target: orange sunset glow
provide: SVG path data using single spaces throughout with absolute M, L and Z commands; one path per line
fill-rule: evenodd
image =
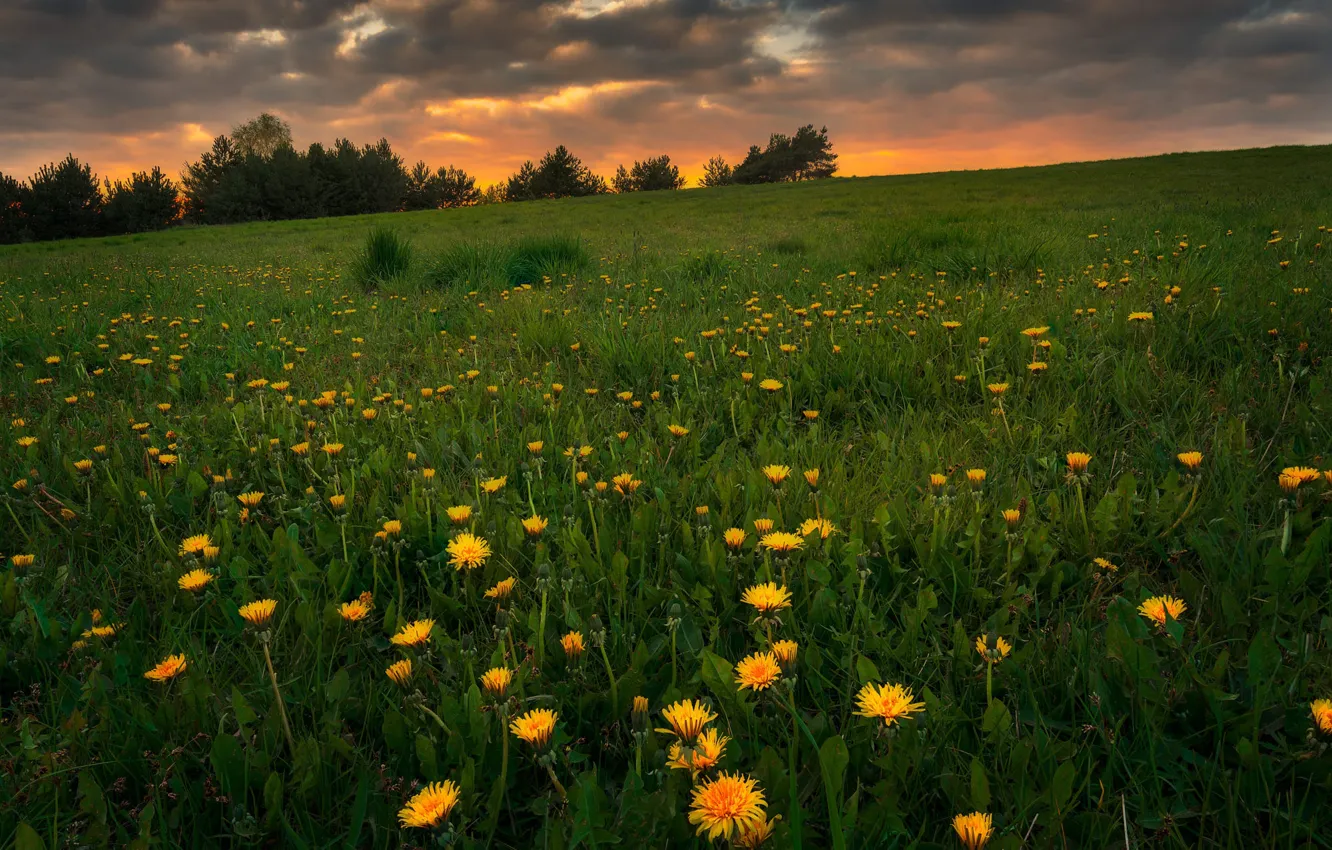
M 92 0 L 77 3 L 7 4 L 0 12 L 0 171 L 20 179 L 72 151 L 103 177 L 116 178 L 157 165 L 173 176 L 234 125 L 267 110 L 289 122 L 297 148 L 346 136 L 360 145 L 384 137 L 406 161 L 463 167 L 483 184 L 498 182 L 557 144 L 565 144 L 600 174 L 655 154 L 669 154 L 692 184 L 713 155 L 737 162 L 749 146 L 805 123 L 828 127 L 842 176 L 1017 166 L 1177 151 L 1332 141 L 1332 103 L 1320 81 L 1332 74 L 1332 11 L 1318 2 L 1043 2 L 794 0 L 786 3 L 707 0 L 315 0 L 256 3 L 231 0 Z

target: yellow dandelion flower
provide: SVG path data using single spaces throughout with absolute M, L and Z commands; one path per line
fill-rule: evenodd
M 768 582 L 749 587 L 742 596 L 742 601 L 752 606 L 761 613 L 766 614 L 779 609 L 791 607 L 792 598 L 788 589 L 773 582 Z
M 1177 458 L 1181 464 L 1191 471 L 1197 470 L 1200 466 L 1203 460 L 1203 453 L 1196 451 L 1189 451 L 1177 454 Z
M 190 592 L 196 592 L 203 589 L 215 579 L 213 575 L 207 571 L 202 569 L 196 569 L 186 573 L 179 577 L 177 584 L 180 589 Z
M 551 739 L 558 717 L 557 713 L 548 709 L 539 708 L 529 711 L 512 721 L 510 725 L 510 732 L 520 739 L 538 749 L 545 747 Z
M 1178 620 L 1187 609 L 1186 604 L 1180 599 L 1168 596 L 1154 596 L 1143 602 L 1138 608 L 1138 612 L 1144 617 L 1164 629 L 1169 619 Z
M 145 673 L 144 677 L 152 681 L 164 682 L 173 679 L 186 670 L 187 663 L 184 655 L 170 655 Z
M 191 535 L 185 539 L 180 543 L 179 552 L 181 556 L 192 555 L 201 555 L 205 548 L 213 545 L 211 538 L 208 534 Z
M 760 381 L 759 385 L 760 389 L 769 392 L 776 392 L 782 389 L 784 385 L 781 381 L 769 378 Z
M 485 597 L 489 598 L 502 600 L 507 598 L 512 592 L 516 584 L 516 577 L 508 577 L 498 582 L 492 587 L 485 591 Z
M 522 525 L 526 533 L 530 537 L 537 537 L 541 535 L 548 526 L 548 520 L 538 515 L 533 516 L 522 519 Z
M 788 466 L 780 465 L 765 465 L 761 470 L 766 479 L 774 486 L 780 485 L 789 475 L 792 469 Z
M 496 478 L 486 479 L 480 483 L 481 490 L 489 495 L 493 495 L 503 488 L 507 483 L 507 476 L 501 476 Z
M 469 521 L 472 515 L 472 507 L 467 505 L 447 507 L 446 512 L 452 523 L 456 525 L 462 525 Z
M 249 623 L 257 627 L 267 624 L 275 612 L 278 602 L 272 599 L 261 599 L 249 603 L 239 608 L 238 612 L 241 617 Z
M 715 729 L 707 729 L 688 751 L 678 741 L 671 744 L 668 755 L 667 768 L 690 770 L 693 775 L 716 766 L 724 754 L 726 744 L 730 741 L 729 737 L 722 735 Z
M 781 678 L 782 670 L 775 655 L 770 652 L 757 652 L 741 660 L 735 667 L 736 675 L 735 681 L 741 690 L 748 688 L 757 691 L 765 690 Z
M 585 649 L 584 637 L 581 632 L 575 631 L 570 631 L 563 636 L 561 640 L 561 645 L 566 655 L 571 658 L 575 658 L 582 654 Z
M 768 518 L 759 518 L 754 520 L 754 525 L 756 533 L 762 536 L 771 532 L 775 525 L 774 521 Z
M 1093 456 L 1084 452 L 1069 452 L 1066 456 L 1067 465 L 1071 473 L 1078 474 L 1085 472 Z
M 686 436 L 690 433 L 690 429 L 676 424 L 668 424 L 668 430 L 671 435 L 678 438 Z
M 992 644 L 989 635 L 977 636 L 974 646 L 976 650 L 987 663 L 994 664 L 1006 658 L 1011 652 L 1012 646 L 1004 637 L 997 637 Z
M 740 548 L 743 544 L 747 536 L 746 532 L 742 529 L 733 527 L 726 530 L 723 534 L 723 541 L 727 548 L 735 550 Z
M 662 711 L 662 715 L 671 728 L 657 730 L 673 734 L 685 742 L 693 742 L 702 732 L 706 724 L 716 719 L 717 715 L 707 708 L 702 702 L 685 699 L 673 703 Z
M 770 532 L 762 536 L 760 542 L 763 547 L 779 553 L 787 553 L 804 548 L 804 540 L 802 536 L 788 532 Z
M 890 726 L 902 719 L 924 710 L 925 704 L 921 702 L 914 702 L 911 689 L 891 683 L 880 686 L 869 682 L 859 692 L 857 698 L 859 709 L 856 714 L 863 717 L 882 719 L 885 726 Z
M 807 537 L 812 534 L 817 533 L 821 539 L 826 539 L 837 532 L 836 526 L 829 520 L 825 518 L 809 518 L 801 523 L 798 530 L 798 534 L 802 537 Z
M 789 639 L 778 641 L 773 644 L 772 650 L 778 661 L 785 668 L 789 667 L 796 661 L 798 653 L 798 642 Z
M 780 814 L 770 819 L 762 818 L 752 821 L 748 826 L 740 827 L 737 834 L 733 839 L 734 846 L 743 850 L 757 850 L 773 837 L 776 822 L 780 819 Z
M 491 555 L 491 550 L 487 541 L 483 538 L 464 531 L 451 539 L 447 545 L 446 550 L 450 557 L 449 564 L 459 571 L 472 569 L 482 566 Z
M 400 686 L 405 686 L 411 678 L 413 666 L 411 659 L 401 659 L 388 667 L 385 671 L 388 678 Z
M 254 508 L 258 506 L 265 493 L 258 491 L 252 491 L 240 494 L 237 498 L 239 502 L 244 506 L 248 508 Z
M 435 623 L 434 619 L 424 619 L 415 621 L 404 626 L 390 639 L 392 644 L 402 647 L 415 647 L 420 646 L 428 642 Z
M 698 826 L 698 834 L 706 833 L 710 841 L 720 836 L 729 839 L 734 834 L 749 828 L 765 818 L 765 798 L 755 779 L 723 772 L 716 779 L 703 782 L 693 790 L 689 822 Z
M 819 483 L 820 471 L 817 467 L 803 471 L 803 475 L 808 485 L 812 488 L 817 488 Z
M 504 667 L 495 667 L 487 671 L 481 678 L 481 685 L 486 692 L 497 698 L 503 697 L 513 679 L 513 671 Z
M 365 598 L 361 598 L 350 602 L 344 603 L 339 606 L 339 614 L 344 621 L 349 622 L 360 622 L 368 617 L 373 608 L 373 603 Z
M 968 850 L 981 850 L 988 842 L 993 834 L 992 816 L 988 813 L 975 812 L 968 814 L 959 814 L 953 818 L 953 827 L 959 839 Z
M 1314 723 L 1320 733 L 1327 734 L 1332 734 L 1332 700 L 1326 699 L 1319 699 L 1311 703 L 1311 711 Z
M 460 800 L 460 787 L 450 779 L 441 783 L 437 782 L 426 785 L 422 790 L 415 794 L 399 812 L 399 820 L 404 827 L 425 828 L 433 828 L 445 821 Z

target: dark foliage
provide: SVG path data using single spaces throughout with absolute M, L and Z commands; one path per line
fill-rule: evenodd
M 118 180 L 113 184 L 108 182 L 103 216 L 106 233 L 131 233 L 165 229 L 179 219 L 183 208 L 179 188 L 176 183 L 164 175 L 159 167 L 155 167 L 149 172 L 135 172 L 127 182 Z
M 627 170 L 620 165 L 611 184 L 615 192 L 622 193 L 639 191 L 676 190 L 683 188 L 685 181 L 679 172 L 679 168 L 671 163 L 668 154 L 641 161 L 635 161 L 631 169 Z
M 34 239 L 44 240 L 93 236 L 100 234 L 103 200 L 98 179 L 88 165 L 82 163 L 70 154 L 63 161 L 42 166 L 29 183 L 22 199 L 24 217 Z
M 743 184 L 790 182 L 831 177 L 835 172 L 837 155 L 833 153 L 826 127 L 816 131 L 812 125 L 804 125 L 792 136 L 772 134 L 766 147 L 751 146 L 744 160 L 736 167 L 731 175 L 732 182 Z

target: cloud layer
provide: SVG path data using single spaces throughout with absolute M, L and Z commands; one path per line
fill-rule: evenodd
M 157 164 L 173 172 L 207 146 L 210 137 L 265 109 L 289 119 L 299 144 L 345 136 L 362 143 L 386 135 L 407 158 L 460 165 L 491 181 L 560 142 L 602 171 L 643 156 L 667 152 L 694 174 L 713 153 L 737 159 L 749 144 L 804 123 L 827 124 L 846 173 L 861 174 L 1032 163 L 1189 149 L 1332 141 L 1332 6 L 1322 0 L 816 0 L 24 0 L 0 4 L 0 170 L 22 176 L 71 150 L 108 175 Z

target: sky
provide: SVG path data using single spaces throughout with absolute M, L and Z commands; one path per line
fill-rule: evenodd
M 736 163 L 750 145 L 808 123 L 827 127 L 844 176 L 1017 166 L 1182 151 L 1332 142 L 1332 0 L 516 0 L 0 0 L 0 171 L 21 178 L 72 151 L 103 176 L 118 177 L 156 165 L 174 175 L 232 126 L 266 110 L 289 121 L 297 147 L 346 137 L 359 144 L 386 137 L 407 161 L 463 167 L 487 185 L 562 142 L 600 173 L 665 152 L 693 179 L 712 155 Z

